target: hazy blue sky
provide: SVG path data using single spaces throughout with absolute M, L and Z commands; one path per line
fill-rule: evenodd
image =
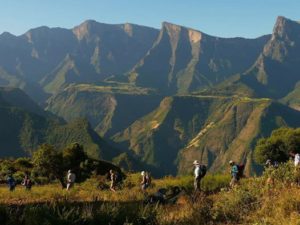
M 206 33 L 223 37 L 232 37 L 236 36 L 251 37 L 256 37 L 264 34 L 271 33 L 277 16 L 281 15 L 294 20 L 300 20 L 300 0 L 0 0 L 1 5 L 0 12 L 0 33 L 7 31 L 19 35 L 31 28 L 46 25 L 52 27 L 60 27 L 71 28 L 88 19 L 92 19 L 106 23 L 122 23 L 127 22 L 160 28 L 161 22 L 166 21 L 200 30 Z

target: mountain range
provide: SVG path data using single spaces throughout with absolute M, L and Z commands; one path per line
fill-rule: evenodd
M 245 163 L 247 173 L 259 172 L 260 168 L 253 161 L 252 152 L 258 138 L 269 136 L 273 129 L 283 126 L 300 126 L 300 84 L 300 50 L 300 23 L 280 16 L 276 22 L 272 34 L 252 39 L 240 38 L 220 38 L 189 28 L 165 22 L 160 30 L 132 24 L 104 24 L 89 20 L 72 29 L 40 27 L 31 30 L 20 36 L 4 33 L 0 35 L 0 85 L 7 87 L 1 89 L 1 102 L 3 124 L 11 119 L 11 131 L 4 129 L 0 132 L 3 137 L 13 137 L 12 141 L 6 138 L 0 140 L 0 156 L 21 155 L 31 151 L 42 142 L 54 143 L 60 146 L 73 141 L 82 142 L 91 155 L 113 161 L 129 169 L 152 168 L 158 175 L 186 173 L 191 170 L 193 160 L 197 159 L 206 164 L 211 171 L 224 171 L 230 158 Z
M 111 158 L 114 154 L 114 148 L 110 147 L 108 143 L 98 136 L 87 120 L 81 119 L 77 119 L 67 123 L 62 119 L 42 109 L 27 96 L 24 92 L 19 89 L 13 88 L 0 88 L 0 157 L 18 157 L 30 155 L 40 144 L 46 143 L 54 145 L 58 149 L 62 149 L 68 145 L 76 142 L 84 145 L 89 156 L 96 159 L 100 158 L 105 159 Z

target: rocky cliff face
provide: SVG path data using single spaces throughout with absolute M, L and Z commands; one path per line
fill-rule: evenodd
M 263 51 L 259 56 L 254 65 L 249 70 L 242 74 L 241 78 L 236 83 L 240 82 L 254 90 L 254 95 L 261 97 L 269 97 L 278 99 L 283 97 L 295 89 L 296 85 L 300 78 L 299 72 L 300 58 L 299 52 L 300 40 L 300 23 L 282 17 L 278 17 L 277 21 L 274 27 L 272 37 L 265 45 Z
M 140 58 L 144 56 L 153 43 L 158 34 L 158 30 L 151 28 L 130 24 L 111 25 L 103 24 L 93 21 L 87 21 L 71 30 L 59 28 L 55 28 L 41 27 L 30 30 L 23 35 L 19 36 L 14 36 L 8 33 L 3 33 L 0 37 L 0 83 L 4 85 L 22 88 L 35 99 L 39 101 L 44 100 L 48 96 L 44 93 L 52 94 L 62 89 L 71 83 L 82 83 L 98 82 L 112 75 L 125 73 L 130 70 Z M 37 96 L 41 96 L 40 100 Z
M 255 60 L 262 50 L 264 45 L 270 36 L 265 36 L 254 40 L 239 38 L 223 38 L 213 37 L 199 31 L 168 23 L 163 23 L 161 31 L 155 43 L 148 53 L 135 67 L 128 76 L 136 78 L 133 81 L 138 85 L 157 89 L 168 94 L 181 93 L 187 93 L 212 86 L 223 81 L 231 75 L 247 69 L 255 62 Z
M 298 117 L 300 114 L 296 111 L 267 99 L 261 99 L 214 97 L 202 97 L 180 96 L 165 98 L 157 109 L 133 123 L 133 124 L 123 131 L 114 136 L 113 140 L 118 143 L 123 147 L 127 147 L 144 162 L 160 169 L 162 174 L 167 174 L 186 173 L 192 169 L 192 162 L 196 159 L 207 165 L 211 171 L 222 171 L 227 165 L 228 161 L 232 159 L 247 164 L 247 173 L 258 171 L 253 162 L 252 155 L 252 150 L 254 145 L 258 138 L 269 135 L 272 130 L 281 126 L 296 126 L 300 125 Z
M 299 112 L 273 101 L 279 100 L 295 109 L 299 109 L 300 23 L 279 16 L 272 34 L 254 39 L 214 37 L 196 30 L 164 22 L 160 31 L 155 29 L 131 24 L 108 25 L 92 21 L 87 21 L 71 30 L 58 28 L 39 27 L 17 37 L 6 32 L 0 35 L 0 85 L 18 87 L 24 90 L 37 101 L 47 104 L 47 110 L 60 116 L 69 122 L 78 117 L 87 118 L 91 125 L 84 120 L 69 124 L 53 121 L 55 116 L 51 116 L 25 97 L 18 94 L 12 95 L 7 92 L 2 94 L 1 122 L 12 129 L 8 133 L 3 130 L 3 137 L 9 138 L 13 132 L 13 139 L 6 143 L 18 143 L 12 147 L 14 156 L 23 153 L 23 149 L 29 149 L 41 142 L 62 143 L 79 140 L 89 145 L 90 154 L 100 155 L 129 165 L 131 160 L 159 170 L 160 175 L 180 173 L 185 173 L 190 170 L 191 163 L 195 158 L 207 164 L 211 171 L 222 171 L 229 159 L 246 162 L 248 172 L 258 170 L 252 159 L 252 149 L 257 139 L 270 134 L 272 129 L 282 126 L 299 126 Z M 108 140 L 114 142 L 125 152 L 114 152 L 93 130 Z M 0 145 L 7 142 L 0 140 Z

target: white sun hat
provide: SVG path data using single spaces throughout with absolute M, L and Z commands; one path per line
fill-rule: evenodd
M 199 164 L 198 160 L 196 160 L 192 163 L 195 165 L 199 165 Z

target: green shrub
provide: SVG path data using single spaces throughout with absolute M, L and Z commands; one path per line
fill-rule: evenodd
M 214 175 L 208 174 L 202 179 L 201 184 L 201 188 L 203 191 L 210 192 L 220 191 L 221 189 L 229 186 L 230 180 L 231 179 L 229 175 L 224 175 L 218 174 L 220 175 Z
M 248 189 L 246 185 L 244 186 L 239 186 L 227 193 L 222 193 L 216 201 L 213 207 L 212 211 L 213 219 L 218 222 L 234 223 L 238 222 L 246 216 L 251 211 L 257 208 L 258 204 L 258 197 L 256 192 Z
M 293 161 L 289 161 L 286 163 L 279 164 L 278 168 L 270 167 L 265 169 L 263 176 L 266 179 L 271 178 L 277 181 L 279 181 L 283 184 L 291 183 L 296 181 L 298 178 L 296 177 L 300 174 L 296 172 L 295 167 L 292 162 Z

